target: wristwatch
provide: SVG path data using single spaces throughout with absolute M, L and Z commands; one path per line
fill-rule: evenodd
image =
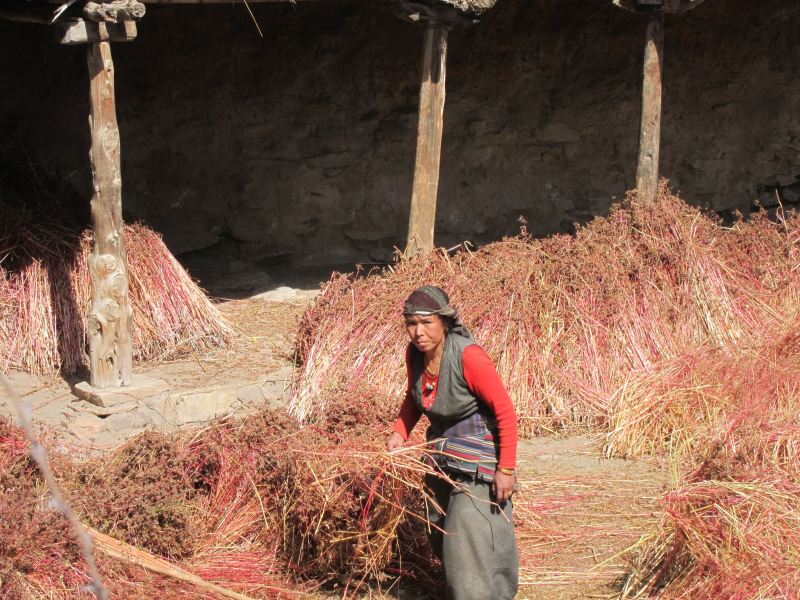
M 510 469 L 501 467 L 497 467 L 496 470 L 501 473 L 506 475 L 513 476 L 515 475 L 515 469 Z

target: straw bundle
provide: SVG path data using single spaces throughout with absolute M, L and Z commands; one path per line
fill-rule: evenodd
M 284 413 L 273 411 L 249 418 L 236 425 L 220 425 L 197 436 L 191 444 L 191 454 L 201 457 L 199 471 L 209 491 L 206 509 L 210 533 L 198 548 L 199 555 L 214 555 L 219 548 L 250 546 L 270 549 L 300 577 L 321 582 L 337 581 L 358 588 L 364 581 L 379 582 L 389 573 L 423 577 L 421 561 L 426 559 L 422 503 L 418 488 L 426 468 L 419 460 L 419 453 L 412 450 L 389 456 L 381 447 L 386 421 L 371 410 L 369 398 L 357 415 L 303 428 Z
M 403 300 L 415 286 L 431 283 L 447 289 L 476 338 L 492 356 L 515 404 L 523 434 L 576 423 L 606 427 L 610 403 L 635 373 L 647 373 L 690 352 L 724 350 L 748 345 L 768 323 L 785 322 L 796 315 L 800 304 L 800 218 L 793 217 L 776 224 L 761 216 L 729 228 L 674 196 L 662 185 L 656 203 L 640 203 L 632 196 L 612 210 L 608 217 L 596 219 L 573 235 L 536 240 L 524 235 L 450 257 L 442 251 L 421 259 L 405 260 L 382 272 L 334 276 L 305 316 L 298 338 L 297 354 L 301 364 L 292 387 L 291 410 L 302 419 L 320 418 L 329 408 L 324 401 L 363 386 L 398 403 L 405 385 L 404 349 L 407 342 L 400 313 Z
M 633 550 L 637 557 L 626 588 L 627 594 L 665 592 L 668 597 L 704 598 L 777 597 L 795 587 L 799 541 L 794 533 L 800 513 L 798 445 L 800 430 L 800 217 L 782 215 L 777 223 L 759 215 L 728 228 L 662 189 L 655 204 L 643 204 L 630 197 L 608 215 L 578 230 L 577 234 L 533 241 L 525 235 L 452 257 L 442 253 L 420 260 L 404 261 L 385 272 L 334 277 L 305 317 L 297 345 L 302 365 L 293 388 L 292 411 L 310 422 L 339 410 L 336 400 L 366 386 L 397 405 L 404 388 L 403 350 L 406 343 L 399 311 L 403 300 L 415 286 L 431 282 L 447 289 L 479 341 L 492 355 L 515 403 L 524 433 L 580 422 L 608 429 L 607 454 L 629 456 L 670 453 L 683 483 L 663 498 L 665 515 L 657 531 Z
M 41 374 L 59 370 L 71 374 L 86 362 L 86 331 L 85 314 L 90 296 L 90 279 L 87 263 L 91 242 L 91 231 L 81 233 L 53 224 L 44 225 L 24 222 L 20 217 L 9 217 L 0 222 L 0 348 L 0 369 L 5 371 L 11 368 Z M 170 253 L 158 235 L 143 225 L 135 224 L 126 227 L 130 292 L 134 313 L 132 332 L 134 355 L 137 360 L 162 359 L 226 344 L 232 333 L 232 328 Z
M 628 595 L 660 593 L 669 598 L 792 598 L 800 583 L 800 452 L 800 322 L 795 318 L 764 330 L 762 339 L 732 355 L 721 351 L 686 356 L 668 367 L 639 378 L 621 390 L 612 409 L 612 430 L 608 437 L 608 451 L 627 455 L 670 452 L 676 473 L 684 472 L 677 489 L 661 498 L 665 513 L 659 528 L 634 548 L 634 563 L 624 592 Z
M 661 592 L 667 598 L 792 598 L 800 583 L 800 454 L 796 451 L 800 437 L 800 423 L 797 419 L 799 405 L 795 397 L 793 406 L 758 414 L 766 408 L 763 404 L 745 417 L 741 415 L 717 431 L 716 439 L 707 431 L 702 442 L 695 440 L 692 454 L 681 455 L 683 464 L 676 464 L 675 470 L 686 469 L 679 485 L 660 499 L 664 512 L 660 526 L 631 549 L 632 564 L 624 590 L 625 597 Z
M 36 597 L 37 592 L 70 587 L 74 589 L 88 581 L 88 575 L 79 568 L 65 568 L 72 563 L 80 563 L 81 557 L 78 545 L 71 539 L 65 519 L 53 510 L 47 510 L 47 490 L 28 454 L 26 438 L 22 430 L 0 419 L 0 598 Z
M 221 422 L 199 432 L 173 435 L 143 434 L 103 458 L 76 463 L 60 456 L 58 472 L 68 496 L 86 523 L 125 542 L 172 561 L 175 569 L 254 597 L 268 598 L 326 583 L 338 583 L 350 589 L 403 578 L 430 583 L 433 561 L 426 547 L 424 513 L 419 485 L 427 469 L 414 448 L 389 456 L 382 447 L 386 422 L 367 404 L 340 419 L 311 427 L 301 427 L 284 412 L 271 411 L 236 422 Z M 13 523 L 23 515 L 33 529 L 20 532 L 0 526 L 0 596 L 34 585 L 43 592 L 64 589 L 66 598 L 86 581 L 79 557 L 71 548 L 59 516 L 30 502 L 30 495 L 41 498 L 34 470 L 20 471 L 27 459 L 13 428 L 0 423 L 0 483 L 5 493 L 0 501 L 0 523 Z M 16 548 L 34 546 L 44 537 L 52 542 L 36 553 L 37 571 L 30 571 L 16 559 Z M 105 562 L 100 569 L 120 569 Z
M 745 482 L 729 481 L 704 481 L 686 485 L 666 495 L 663 501 L 665 513 L 659 532 L 640 542 L 642 550 L 626 583 L 623 597 L 660 593 L 665 598 L 719 599 L 746 598 L 793 598 L 800 587 L 800 485 L 774 472 L 763 471 L 759 480 Z
M 791 439 L 800 407 L 800 313 L 783 323 L 784 335 L 775 324 L 764 331 L 763 338 L 741 348 L 696 351 L 633 375 L 618 389 L 611 402 L 610 432 L 607 437 L 606 450 L 608 455 L 635 456 L 671 453 L 678 459 L 696 457 L 722 441 L 727 444 L 741 435 L 748 435 L 749 442 L 762 444 L 783 439 L 782 444 L 793 446 Z M 773 430 L 778 423 L 783 423 L 782 432 Z M 753 431 L 759 432 L 752 440 Z M 767 453 L 763 449 L 756 454 Z

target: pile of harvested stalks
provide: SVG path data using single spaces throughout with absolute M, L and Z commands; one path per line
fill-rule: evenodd
M 610 404 L 610 428 L 606 442 L 606 454 L 633 457 L 654 454 L 670 454 L 681 462 L 703 460 L 713 449 L 735 445 L 749 454 L 741 459 L 748 463 L 761 462 L 763 457 L 775 453 L 775 458 L 792 454 L 797 449 L 798 412 L 800 403 L 800 311 L 781 323 L 765 324 L 761 334 L 740 345 L 725 349 L 700 349 L 631 375 L 617 391 Z
M 800 428 L 800 216 L 780 214 L 776 223 L 759 214 L 729 227 L 678 199 L 662 186 L 656 203 L 644 204 L 630 197 L 607 217 L 596 219 L 572 235 L 536 240 L 523 236 L 451 257 L 441 252 L 425 259 L 405 261 L 383 272 L 334 277 L 305 317 L 297 345 L 301 366 L 293 387 L 292 413 L 310 422 L 340 408 L 330 403 L 367 384 L 378 395 L 399 401 L 404 387 L 403 351 L 406 343 L 400 312 L 403 300 L 414 287 L 431 283 L 447 288 L 474 334 L 495 361 L 515 403 L 523 435 L 580 422 L 608 431 L 606 450 L 609 455 L 636 456 L 655 454 L 672 457 L 678 477 L 675 489 L 662 498 L 665 514 L 657 531 L 634 549 L 635 563 L 626 585 L 626 594 L 663 592 L 669 597 L 704 598 L 775 597 L 797 587 L 800 547 L 796 532 L 800 514 L 800 482 L 797 457 Z
M 87 263 L 91 242 L 91 231 L 81 233 L 53 224 L 34 224 L 10 213 L 0 221 L 0 341 L 0 371 L 15 369 L 38 374 L 55 372 L 73 373 L 87 362 L 86 314 L 90 293 L 90 279 Z M 201 351 L 225 344 L 232 334 L 231 327 L 172 255 L 155 232 L 139 223 L 125 228 L 129 267 L 130 295 L 134 312 L 132 331 L 134 355 L 137 360 L 165 359 L 194 351 Z
M 637 556 L 624 586 L 623 597 L 638 597 L 657 594 L 664 598 L 709 599 L 760 598 L 793 598 L 800 587 L 800 484 L 795 480 L 789 480 L 782 474 L 764 470 L 757 479 L 746 481 L 726 481 L 710 480 L 685 484 L 662 499 L 665 513 L 659 531 L 637 543 Z
M 800 584 L 800 403 L 800 321 L 796 320 L 779 328 L 766 329 L 761 344 L 747 348 L 732 356 L 720 353 L 687 356 L 671 367 L 639 379 L 620 392 L 613 414 L 608 449 L 627 454 L 670 453 L 677 472 L 682 472 L 676 489 L 662 497 L 664 513 L 659 529 L 638 544 L 625 590 L 627 596 L 657 592 L 668 598 L 750 598 L 793 597 Z
M 367 398 L 361 407 L 315 426 L 301 426 L 284 412 L 270 411 L 238 421 L 219 422 L 201 431 L 168 436 L 152 433 L 142 434 L 106 456 L 77 463 L 59 455 L 54 462 L 64 491 L 86 525 L 138 548 L 138 553 L 169 560 L 168 567 L 252 598 L 284 597 L 288 590 L 297 592 L 330 583 L 355 591 L 366 584 L 389 587 L 400 578 L 430 585 L 436 572 L 425 539 L 426 528 L 420 482 L 428 468 L 420 460 L 420 449 L 412 448 L 390 455 L 382 448 L 389 419 Z M 85 571 L 60 517 L 47 508 L 39 480 L 28 460 L 18 430 L 0 422 L 0 525 L 0 562 L 0 598 L 35 588 L 55 598 L 71 598 L 86 581 Z M 130 569 L 130 565 L 106 559 L 99 564 L 106 579 L 114 583 L 115 570 Z M 177 593 L 188 584 L 176 580 L 172 593 Z M 142 578 L 126 571 L 127 584 Z M 31 524 L 23 530 L 9 525 L 21 521 Z
M 611 404 L 634 374 L 647 374 L 691 352 L 727 351 L 747 346 L 768 324 L 787 322 L 797 317 L 800 273 L 800 218 L 794 216 L 775 223 L 760 215 L 726 229 L 715 218 L 685 204 L 662 186 L 656 203 L 640 203 L 632 197 L 613 209 L 608 217 L 595 219 L 574 235 L 535 240 L 523 235 L 450 257 L 441 251 L 426 258 L 404 261 L 379 273 L 334 276 L 305 316 L 298 339 L 300 367 L 292 389 L 291 411 L 301 419 L 315 419 L 328 411 L 325 401 L 366 385 L 380 395 L 399 400 L 405 384 L 403 360 L 407 339 L 402 327 L 401 304 L 413 288 L 427 283 L 447 289 L 475 336 L 493 358 L 515 404 L 523 435 L 576 423 L 606 428 Z
M 800 454 L 800 218 L 791 215 L 773 223 L 759 215 L 728 228 L 662 189 L 657 202 L 643 205 L 632 198 L 571 236 L 534 240 L 524 235 L 451 257 L 445 253 L 403 262 L 384 272 L 333 277 L 304 318 L 298 338 L 299 371 L 292 390 L 292 412 L 305 424 L 277 411 L 170 437 L 143 435 L 99 462 L 61 464 L 64 487 L 88 524 L 167 559 L 191 574 L 251 597 L 277 597 L 293 587 L 335 583 L 350 591 L 369 581 L 385 590 L 401 576 L 427 584 L 433 560 L 424 544 L 419 448 L 388 456 L 381 447 L 405 387 L 402 301 L 415 286 L 433 282 L 448 289 L 477 338 L 492 355 L 516 405 L 523 434 L 578 423 L 607 429 L 607 454 L 629 456 L 660 454 L 674 459 L 677 486 L 662 498 L 664 513 L 659 528 L 635 547 L 623 594 L 683 598 L 793 597 L 800 584 Z M 53 535 L 44 502 L 31 507 L 24 490 L 41 490 L 11 429 L 0 429 L 0 594 L 34 589 L 53 598 L 68 598 L 86 578 L 72 550 Z M 577 493 L 539 499 L 539 504 L 518 502 L 516 515 L 528 520 L 566 502 L 587 503 Z M 146 575 L 106 559 L 100 569 L 116 569 L 130 592 Z M 37 549 L 38 540 L 51 541 L 41 572 L 18 558 Z M 181 597 L 187 584 L 157 579 L 163 597 Z M 129 515 L 126 505 L 148 498 L 152 513 Z M 33 523 L 21 536 L 1 523 Z M 523 567 L 543 559 L 522 549 Z

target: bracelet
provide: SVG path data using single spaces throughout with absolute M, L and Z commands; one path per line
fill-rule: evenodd
M 501 467 L 497 467 L 496 470 L 497 471 L 501 473 L 506 475 L 513 476 L 515 475 L 515 470 Z

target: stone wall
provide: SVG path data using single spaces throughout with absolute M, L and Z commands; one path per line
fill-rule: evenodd
M 387 258 L 405 239 L 413 171 L 421 30 L 381 10 L 374 1 L 335 3 L 253 5 L 265 38 L 260 38 L 243 5 L 149 7 L 135 43 L 114 45 L 123 167 L 126 218 L 142 219 L 161 232 L 176 254 L 231 243 L 250 260 L 320 263 Z M 645 21 L 613 7 L 608 0 L 501 0 L 477 27 L 451 33 L 443 155 L 436 243 L 449 246 L 465 239 L 483 242 L 517 232 L 521 214 L 537 236 L 564 230 L 603 212 L 634 183 Z M 712 0 L 686 16 L 667 18 L 662 171 L 688 201 L 722 211 L 748 211 L 758 198 L 774 203 L 776 185 L 787 203 L 800 198 L 800 8 L 784 0 Z M 23 155 L 89 200 L 88 87 L 84 48 L 58 46 L 47 27 L 0 22 L 0 145 L 7 168 Z

